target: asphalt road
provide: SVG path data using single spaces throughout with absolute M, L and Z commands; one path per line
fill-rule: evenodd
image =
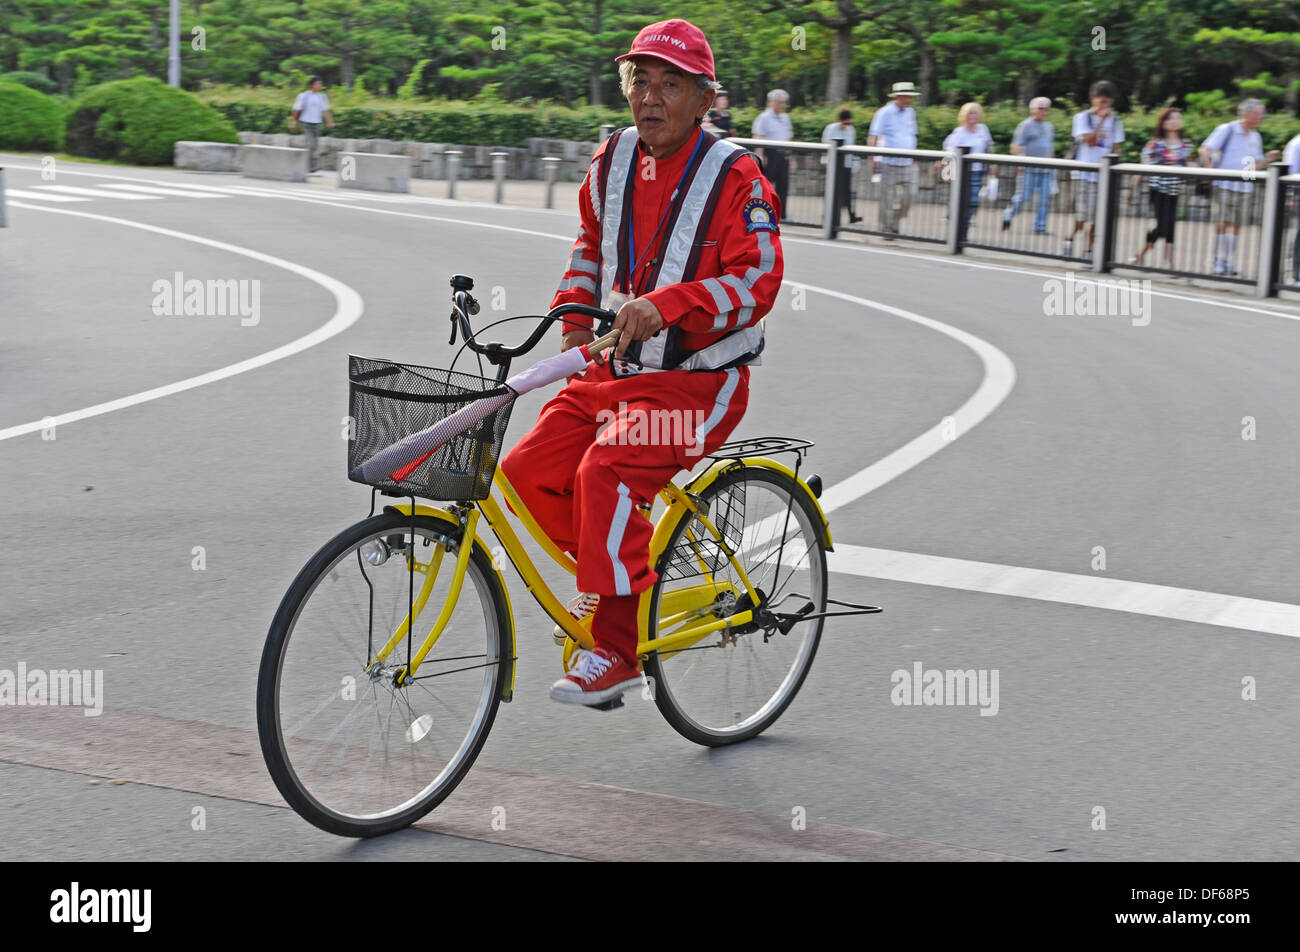
M 260 762 L 252 704 L 257 665 L 269 620 L 294 573 L 326 539 L 367 512 L 369 492 L 344 478 L 347 353 L 445 366 L 449 275 L 473 275 L 487 317 L 544 312 L 576 226 L 575 214 L 252 182 L 234 176 L 63 164 L 51 184 L 31 157 L 6 157 L 10 228 L 0 231 L 0 667 L 103 669 L 105 714 L 95 719 L 64 709 L 0 709 L 0 836 L 32 858 L 482 859 L 551 858 L 757 858 L 1290 859 L 1296 856 L 1300 654 L 1297 376 L 1300 310 L 1291 305 L 1156 284 L 1144 326 L 1124 316 L 1048 316 L 1043 301 L 1063 273 L 1037 264 L 942 257 L 921 249 L 785 236 L 787 288 L 768 321 L 769 343 L 738 435 L 800 435 L 817 442 L 810 467 L 824 476 L 836 549 L 832 596 L 885 606 L 883 615 L 829 621 L 816 662 L 795 704 L 762 738 L 710 751 L 682 740 L 647 702 L 604 714 L 552 704 L 546 688 L 561 672 L 548 621 L 510 575 L 519 631 L 518 685 L 467 782 L 416 830 L 360 845 L 320 834 L 282 805 Z M 967 706 L 903 707 L 891 702 L 892 672 L 923 667 L 997 670 L 1001 692 L 996 717 Z M 191 278 L 261 282 L 256 314 L 203 317 L 157 315 L 155 282 Z M 528 394 L 515 409 L 507 445 L 523 434 L 547 394 Z M 42 421 L 143 393 L 146 398 L 41 431 Z M 245 369 L 184 390 L 164 386 L 243 362 Z M 512 819 L 494 830 L 494 806 Z

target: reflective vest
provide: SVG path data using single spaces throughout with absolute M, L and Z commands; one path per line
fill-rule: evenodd
M 705 134 L 693 167 L 673 203 L 646 284 L 646 290 L 694 280 L 699 256 L 695 241 L 706 234 L 727 172 L 742 155 L 754 155 L 734 143 Z M 600 299 L 603 307 L 628 276 L 624 272 L 632 266 L 620 252 L 627 244 L 627 222 L 624 213 L 636 162 L 638 137 L 634 126 L 613 133 L 602 155 L 592 207 L 600 224 Z M 648 370 L 718 370 L 756 362 L 765 345 L 762 320 L 752 325 L 730 331 L 703 348 L 691 350 L 683 346 L 681 328 L 669 325 L 650 339 L 630 345 L 625 356 Z

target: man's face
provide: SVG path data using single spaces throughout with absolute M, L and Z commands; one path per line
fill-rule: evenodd
M 1034 105 L 1031 111 L 1034 118 L 1039 121 L 1045 120 L 1049 112 L 1049 108 L 1047 104 L 1039 103 Z
M 1252 130 L 1260 124 L 1265 114 L 1265 110 L 1261 108 L 1247 111 L 1242 117 L 1242 124 L 1245 129 Z
M 1095 96 L 1091 98 L 1091 103 L 1094 111 L 1099 112 L 1105 112 L 1110 111 L 1112 104 L 1112 98 L 1105 96 Z
M 639 57 L 633 61 L 635 65 L 630 89 L 627 96 L 639 137 L 653 156 L 667 155 L 683 144 L 694 131 L 696 118 L 703 118 L 713 103 L 714 91 L 698 89 L 695 79 L 667 62 L 650 57 Z
M 899 95 L 894 97 L 894 100 L 900 110 L 904 110 L 910 107 L 912 104 L 914 97 L 909 95 Z
M 714 108 L 725 110 L 729 108 L 729 97 L 725 94 L 718 94 L 715 98 Z
M 769 100 L 769 106 L 775 114 L 779 114 L 785 111 L 786 107 L 786 102 L 783 100 L 777 99 Z
M 323 87 L 323 82 L 319 80 L 315 80 L 310 86 L 311 91 L 316 92 L 320 92 Z

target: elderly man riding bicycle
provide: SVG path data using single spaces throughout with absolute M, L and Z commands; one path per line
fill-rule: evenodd
M 685 20 L 673 19 L 645 26 L 620 60 L 620 78 L 636 126 L 618 131 L 597 149 L 580 193 L 581 228 L 551 307 L 569 303 L 598 304 L 618 314 L 612 326 L 622 332 L 614 358 L 593 361 L 544 407 L 535 426 L 502 461 L 502 469 L 542 529 L 562 549 L 576 555 L 578 596 L 569 606 L 575 617 L 591 616 L 594 650 L 577 652 L 568 676 L 553 685 L 551 696 L 559 701 L 589 705 L 603 704 L 641 681 L 637 651 L 639 598 L 658 578 L 647 559 L 652 530 L 648 514 L 653 498 L 673 477 L 725 442 L 745 412 L 749 393 L 750 367 L 764 346 L 761 320 L 774 304 L 783 276 L 779 200 L 752 153 L 700 130 L 717 91 L 713 55 L 703 32 Z M 688 429 L 654 428 L 659 439 L 628 439 L 647 415 L 668 412 L 701 422 Z M 561 350 L 593 341 L 590 318 L 570 321 Z

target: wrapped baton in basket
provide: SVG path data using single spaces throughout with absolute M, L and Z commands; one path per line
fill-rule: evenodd
M 545 359 L 508 378 L 504 384 L 468 374 L 350 356 L 350 396 L 354 433 L 349 443 L 349 478 L 391 493 L 443 500 L 479 500 L 488 497 L 513 401 L 518 395 L 583 371 L 589 360 L 616 342 L 619 331 L 613 331 L 593 342 Z
M 440 500 L 482 499 L 488 497 L 513 403 L 511 391 L 496 381 L 470 374 L 353 356 L 349 357 L 350 415 L 355 424 L 348 446 L 349 478 L 391 493 Z M 430 452 L 416 453 L 384 472 L 362 472 L 363 464 L 382 451 L 426 430 L 472 406 L 478 418 Z

